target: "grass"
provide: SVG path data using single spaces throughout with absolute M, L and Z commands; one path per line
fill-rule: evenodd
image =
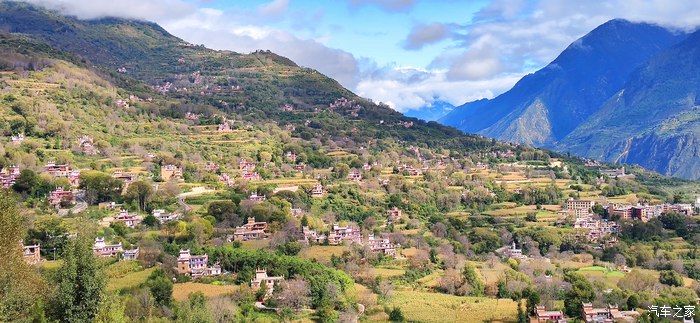
M 213 298 L 228 295 L 232 293 L 236 290 L 236 286 L 230 285 L 219 285 L 207 284 L 192 282 L 185 282 L 187 283 L 175 284 L 173 287 L 173 298 L 178 301 L 186 300 L 191 293 L 199 292 L 203 293 L 205 297 L 209 298 Z
M 307 259 L 315 259 L 322 263 L 329 263 L 332 255 L 340 256 L 342 253 L 348 249 L 347 246 L 339 245 L 341 246 L 325 246 L 315 245 L 304 249 L 300 252 L 299 257 Z
M 536 205 L 526 205 L 507 208 L 509 207 L 504 207 L 484 212 L 484 213 L 489 215 L 501 217 L 516 216 L 524 216 L 530 213 L 535 212 L 542 216 L 547 217 L 556 217 L 556 212 L 562 208 L 558 205 L 542 205 L 542 210 L 537 210 Z
M 404 275 L 405 271 L 404 269 L 382 268 L 372 268 L 371 271 L 374 275 L 386 278 L 395 277 Z
M 135 288 L 144 283 L 151 274 L 155 269 L 155 267 L 143 270 L 132 272 L 127 273 L 122 276 L 118 277 L 108 278 L 107 291 L 115 291 L 127 289 Z
M 617 270 L 612 270 L 602 266 L 589 266 L 578 269 L 578 272 L 582 274 L 590 280 L 600 280 L 606 284 L 611 287 L 616 286 L 619 280 L 625 276 L 625 273 Z
M 411 321 L 428 322 L 468 322 L 499 321 L 513 321 L 517 316 L 517 303 L 509 299 L 494 299 L 474 297 L 465 297 L 427 292 L 409 291 L 396 291 L 387 304 L 391 307 L 395 306 L 401 309 L 405 317 Z
M 255 250 L 266 248 L 268 247 L 270 243 L 270 239 L 262 239 L 260 240 L 255 240 L 241 241 L 241 244 L 242 248 L 246 249 Z

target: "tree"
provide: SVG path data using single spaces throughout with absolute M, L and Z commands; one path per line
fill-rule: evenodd
M 40 301 L 42 283 L 37 273 L 23 260 L 21 244 L 17 243 L 23 239 L 25 224 L 17 206 L 17 201 L 9 191 L 0 189 L 0 260 L 0 308 L 0 321 L 6 322 L 25 319 L 31 315 L 30 309 Z M 42 315 L 43 309 L 39 309 L 38 317 Z
M 684 282 L 683 277 L 678 273 L 672 270 L 665 270 L 660 272 L 659 282 L 660 282 L 667 285 L 678 287 L 683 286 Z
M 63 264 L 58 271 L 56 283 L 57 289 L 51 303 L 53 319 L 68 322 L 84 322 L 93 320 L 98 312 L 105 288 L 106 282 L 93 254 L 91 241 L 84 233 L 80 233 L 76 238 L 69 240 L 63 254 Z
M 398 307 L 393 307 L 391 311 L 389 313 L 389 320 L 393 322 L 404 322 L 405 320 L 404 314 L 403 314 L 402 310 Z
M 580 274 L 573 272 L 565 274 L 565 280 L 572 285 L 570 290 L 566 292 L 564 301 L 565 313 L 571 317 L 582 317 L 582 303 L 587 302 L 591 302 L 595 297 L 595 292 L 592 285 L 587 281 L 585 277 Z
M 151 227 L 155 227 L 159 222 L 157 218 L 151 214 L 150 214 L 146 216 L 145 216 L 142 222 L 145 226 Z
M 127 319 L 124 313 L 125 305 L 119 297 L 115 295 L 104 298 L 101 304 L 93 323 L 126 323 Z
M 152 185 L 144 181 L 137 181 L 130 184 L 126 190 L 125 199 L 130 202 L 132 201 L 136 201 L 139 207 L 139 210 L 144 211 L 154 192 L 153 191 Z
M 310 295 L 310 290 L 307 282 L 303 279 L 296 278 L 281 282 L 281 290 L 276 296 L 276 302 L 280 308 L 289 308 L 297 312 L 309 306 L 311 301 Z
M 467 263 L 464 268 L 462 274 L 464 278 L 465 285 L 469 285 L 470 289 L 469 295 L 474 296 L 483 296 L 484 294 L 485 286 L 483 282 L 477 273 L 473 265 L 469 263 Z
M 527 315 L 523 309 L 522 302 L 519 301 L 518 304 L 517 311 L 518 323 L 526 323 L 528 322 Z
M 242 222 L 238 214 L 238 206 L 234 202 L 230 201 L 213 201 L 208 205 L 207 209 L 207 213 L 212 216 L 218 221 L 221 222 L 228 221 L 231 226 L 236 226 L 241 224 Z
M 96 171 L 87 171 L 80 174 L 80 188 L 85 190 L 86 201 L 91 204 L 96 204 L 102 202 L 113 201 L 117 199 L 121 192 L 123 183 L 119 180 L 114 178 L 108 174 Z
M 149 277 L 147 281 L 147 285 L 157 305 L 168 306 L 171 304 L 172 300 L 173 283 L 163 270 L 159 268 L 152 273 Z

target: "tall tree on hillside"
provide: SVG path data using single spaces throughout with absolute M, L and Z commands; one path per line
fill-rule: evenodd
M 143 181 L 136 181 L 129 185 L 126 191 L 125 197 L 127 201 L 137 201 L 139 208 L 139 210 L 144 211 L 146 207 L 146 205 L 150 200 L 153 194 L 153 189 L 151 185 L 147 182 Z
M 85 189 L 86 199 L 89 204 L 96 204 L 102 202 L 113 201 L 120 195 L 122 188 L 122 182 L 119 180 L 114 178 L 108 174 L 96 171 L 89 171 L 80 173 L 80 188 Z
M 63 264 L 57 274 L 57 279 L 56 283 L 57 289 L 52 301 L 52 314 L 54 319 L 66 322 L 88 322 L 94 319 L 99 310 L 106 282 L 92 250 L 91 242 L 86 234 L 79 234 L 76 238 L 69 241 L 63 253 Z
M 40 303 L 40 291 L 42 287 L 42 281 L 34 270 L 24 261 L 20 243 L 24 235 L 25 224 L 18 210 L 16 200 L 9 191 L 0 189 L 0 260 L 0 308 L 0 321 L 4 322 L 25 319 L 29 316 L 33 305 Z

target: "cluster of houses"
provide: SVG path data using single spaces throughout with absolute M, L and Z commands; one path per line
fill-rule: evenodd
M 609 215 L 625 220 L 639 220 L 646 222 L 663 214 L 672 212 L 681 214 L 687 216 L 692 216 L 695 212 L 695 207 L 691 204 L 670 204 L 667 203 L 663 204 L 654 205 L 644 204 L 631 205 L 619 204 L 611 204 L 605 207 Z
M 311 229 L 306 226 L 302 227 L 302 232 L 303 236 L 302 241 L 306 243 L 311 243 L 320 244 L 327 241 L 329 245 L 339 245 L 344 243 L 351 244 L 358 244 L 363 245 L 362 235 L 359 229 L 352 226 L 339 226 L 338 224 L 334 224 L 331 231 L 328 235 L 323 234 Z M 391 243 L 389 239 L 376 237 L 372 234 L 369 234 L 366 240 L 366 244 L 372 252 L 382 253 L 389 256 L 396 257 L 396 250 L 399 246 L 395 244 Z
M 4 188 L 8 188 L 15 184 L 16 181 L 20 174 L 20 168 L 16 166 L 11 166 L 9 167 L 5 167 L 0 170 L 0 187 Z
M 73 170 L 69 164 L 57 164 L 54 162 L 49 162 L 44 166 L 43 171 L 53 177 L 58 178 L 67 178 L 69 182 L 72 187 L 79 187 L 80 170 Z
M 566 202 L 564 214 L 574 216 L 574 228 L 581 229 L 585 229 L 585 233 L 582 234 L 586 241 L 593 243 L 603 243 L 610 245 L 617 242 L 616 234 L 619 232 L 619 226 L 616 222 L 604 219 L 599 216 L 592 213 L 595 202 L 590 200 L 581 200 L 570 198 Z
M 619 310 L 618 306 L 609 304 L 603 307 L 596 307 L 591 303 L 582 303 L 583 321 L 587 323 L 602 323 L 625 322 L 636 322 L 641 313 L 634 311 L 623 311 Z M 565 323 L 569 321 L 562 311 L 547 310 L 545 306 L 541 305 L 537 305 L 535 311 L 535 318 L 538 323 L 552 322 L 559 323 Z
M 572 216 L 575 218 L 574 223 L 574 228 L 586 229 L 585 237 L 587 241 L 594 243 L 604 242 L 608 245 L 617 242 L 616 235 L 619 231 L 619 225 L 614 221 L 603 219 L 598 215 L 594 214 L 592 210 L 595 205 L 595 201 L 589 200 L 580 200 L 571 198 L 566 201 L 565 209 L 560 212 L 566 216 Z M 673 212 L 688 216 L 692 216 L 696 210 L 692 204 L 661 204 L 657 205 L 639 204 L 635 205 L 617 204 L 609 204 L 604 207 L 608 216 L 624 220 L 639 220 L 645 222 L 666 213 Z

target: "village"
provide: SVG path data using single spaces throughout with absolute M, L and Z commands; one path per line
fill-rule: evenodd
M 157 39 L 165 32 L 133 21 L 112 29 L 110 19 L 91 26 L 140 39 L 113 46 L 135 62 L 143 45 L 159 53 L 135 64 L 122 59 L 100 64 L 59 55 L 23 38 L 0 45 L 0 51 L 42 51 L 34 58 L 23 52 L 6 56 L 19 62 L 0 74 L 0 195 L 4 215 L 10 219 L 2 232 L 12 239 L 6 267 L 14 275 L 5 286 L 19 286 L 12 309 L 28 321 L 48 321 L 151 322 L 651 322 L 652 308 L 696 305 L 700 291 L 700 184 L 666 177 L 631 164 L 607 163 L 474 135 L 402 115 L 385 104 L 361 98 L 320 73 L 266 50 L 245 54 L 210 50 L 177 38 Z M 696 314 L 681 317 L 692 322 Z

